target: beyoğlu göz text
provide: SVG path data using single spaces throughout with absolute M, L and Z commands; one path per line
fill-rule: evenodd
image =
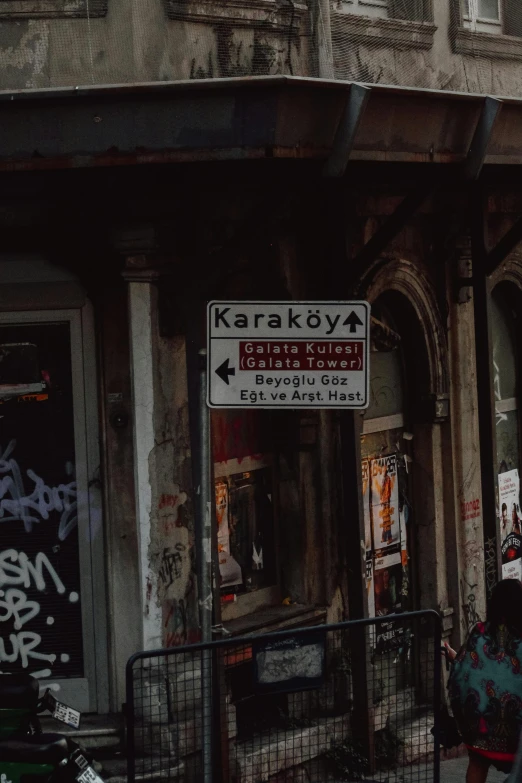
M 256 386 L 263 385 L 272 386 L 276 388 L 292 386 L 298 388 L 304 386 L 313 386 L 317 385 L 328 386 L 349 386 L 349 378 L 336 375 L 323 375 L 318 378 L 305 375 L 294 375 L 281 378 L 268 375 L 256 374 L 255 379 Z

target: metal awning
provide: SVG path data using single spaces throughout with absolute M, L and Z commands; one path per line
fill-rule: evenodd
M 472 141 L 475 146 L 475 172 L 484 165 L 518 165 L 522 163 L 522 100 L 490 98 L 482 95 L 412 89 L 285 76 L 276 76 L 111 86 L 0 92 L 0 170 L 73 168 L 87 166 L 126 165 L 140 163 L 252 159 L 261 158 L 329 159 L 336 144 L 343 160 L 427 164 L 461 164 L 469 158 Z

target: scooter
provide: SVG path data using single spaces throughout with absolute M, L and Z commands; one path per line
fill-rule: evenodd
M 74 728 L 79 728 L 81 717 L 80 713 L 55 699 L 49 689 L 40 700 L 38 680 L 26 674 L 0 674 L 0 783 L 104 783 L 93 766 L 93 760 L 79 745 L 67 737 L 56 733 L 42 733 L 38 714 L 48 711 L 59 721 Z

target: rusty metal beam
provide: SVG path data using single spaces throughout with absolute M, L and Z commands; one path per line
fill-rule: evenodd
M 434 184 L 430 181 L 420 185 L 403 199 L 392 214 L 364 246 L 353 260 L 350 272 L 350 276 L 354 281 L 362 274 L 369 264 L 375 260 L 386 248 L 389 244 L 399 233 L 407 222 L 416 212 L 434 189 Z
M 485 273 L 489 276 L 494 273 L 497 268 L 522 240 L 522 216 L 513 225 L 502 238 L 493 249 L 488 252 L 484 263 L 485 269 Z

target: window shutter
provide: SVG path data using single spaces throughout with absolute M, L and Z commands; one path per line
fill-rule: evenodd
M 504 19 L 503 32 L 508 35 L 522 37 L 522 6 L 519 0 L 504 0 L 503 7 L 503 17 Z

